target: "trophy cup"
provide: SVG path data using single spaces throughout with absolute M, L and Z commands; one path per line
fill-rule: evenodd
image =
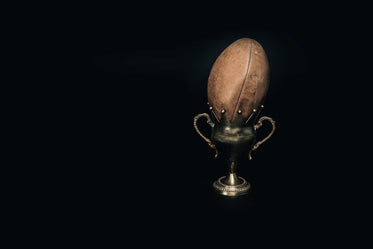
M 208 144 L 211 148 L 215 150 L 215 158 L 221 157 L 227 161 L 229 168 L 229 174 L 218 179 L 213 183 L 213 187 L 218 194 L 229 196 L 238 196 L 248 193 L 250 185 L 243 177 L 237 176 L 236 172 L 237 164 L 241 157 L 247 155 L 252 160 L 252 152 L 256 150 L 259 146 L 271 137 L 275 129 L 275 122 L 269 117 L 263 116 L 258 119 L 261 112 L 264 107 L 263 103 L 269 86 L 269 66 L 266 54 L 262 47 L 257 41 L 247 38 L 243 38 L 234 42 L 223 51 L 216 60 L 211 70 L 208 80 L 208 86 L 207 91 L 208 103 L 212 118 L 206 113 L 196 115 L 194 119 L 194 127 L 196 131 Z M 256 137 L 258 129 L 262 126 L 262 121 L 269 121 L 272 125 L 272 131 L 262 140 L 256 143 Z M 212 127 L 211 140 L 204 136 L 198 128 L 197 123 L 200 117 L 205 117 L 208 124 Z

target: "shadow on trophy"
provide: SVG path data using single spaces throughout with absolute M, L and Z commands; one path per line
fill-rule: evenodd
M 252 39 L 247 38 L 243 38 L 234 42 L 223 51 L 216 60 L 212 68 L 208 79 L 207 90 L 207 95 L 209 110 L 210 114 L 206 113 L 199 114 L 194 117 L 194 127 L 196 131 L 207 143 L 215 152 L 215 158 L 226 161 L 229 173 L 213 182 L 213 187 L 216 192 L 222 195 L 229 196 L 237 196 L 247 194 L 250 188 L 250 183 L 242 177 L 237 175 L 237 167 L 239 162 L 242 157 L 247 156 L 251 160 L 254 152 L 266 141 L 271 137 L 275 129 L 275 123 L 270 117 L 260 116 L 264 106 L 264 102 L 269 86 L 269 64 L 264 50 L 258 42 Z M 261 141 L 256 140 L 257 134 L 263 124 L 264 120 L 270 122 L 272 126 L 271 132 Z M 198 128 L 198 121 L 202 118 L 206 120 L 207 124 L 211 126 L 211 138 L 206 137 Z

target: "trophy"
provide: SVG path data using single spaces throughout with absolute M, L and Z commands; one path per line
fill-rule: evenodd
M 239 160 L 246 154 L 252 160 L 252 152 L 256 150 L 259 146 L 271 137 L 275 129 L 275 123 L 271 118 L 264 116 L 259 118 L 260 114 L 264 107 L 263 103 L 269 86 L 269 66 L 266 54 L 262 47 L 257 41 L 247 38 L 243 38 L 234 42 L 223 51 L 216 60 L 211 70 L 208 80 L 207 94 L 209 108 L 211 115 L 204 113 L 196 115 L 194 119 L 194 127 L 196 131 L 208 144 L 211 148 L 215 150 L 215 158 L 220 157 L 227 161 L 229 168 L 229 174 L 218 179 L 213 183 L 213 187 L 218 194 L 229 196 L 238 196 L 248 193 L 251 184 L 242 177 L 236 175 L 236 171 Z M 203 135 L 198 128 L 197 121 L 202 117 L 206 118 L 208 124 L 212 127 L 211 140 Z M 262 126 L 262 121 L 269 121 L 272 126 L 271 132 L 262 140 L 257 142 L 256 137 L 258 129 Z

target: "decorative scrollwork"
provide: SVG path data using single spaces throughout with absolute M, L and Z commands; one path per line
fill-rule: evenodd
M 256 150 L 259 146 L 270 138 L 273 134 L 275 130 L 275 122 L 272 118 L 265 116 L 264 116 L 260 118 L 255 126 L 254 125 L 255 130 L 259 129 L 263 124 L 262 125 L 262 121 L 266 120 L 270 122 L 271 122 L 272 128 L 272 129 L 269 135 L 262 140 L 256 143 L 249 152 L 249 160 L 253 159 L 252 158 L 251 153 Z
M 216 147 L 212 142 L 212 141 L 203 135 L 198 128 L 197 123 L 198 119 L 202 117 L 204 117 L 208 120 L 206 121 L 212 128 L 214 125 L 214 124 L 211 119 L 209 115 L 206 113 L 202 113 L 197 115 L 194 117 L 194 127 L 196 131 L 208 144 L 211 148 L 215 150 L 215 157 L 216 159 L 218 155 L 218 151 Z

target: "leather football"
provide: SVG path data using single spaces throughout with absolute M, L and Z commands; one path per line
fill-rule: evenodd
M 267 57 L 265 52 L 261 45 L 255 40 L 247 38 L 243 38 L 234 42 L 223 51 L 216 60 L 211 70 L 208 80 L 208 100 L 212 113 L 219 122 L 223 112 L 231 123 L 238 115 L 242 115 L 243 119 L 247 120 L 255 109 L 260 108 L 268 91 L 269 83 L 269 66 Z

